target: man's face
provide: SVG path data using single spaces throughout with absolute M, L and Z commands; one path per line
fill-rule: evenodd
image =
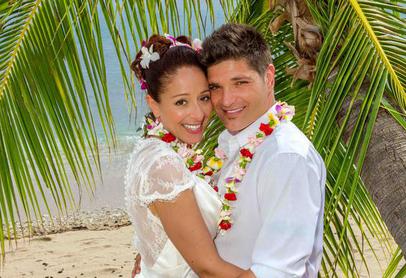
M 217 114 L 222 121 L 229 132 L 235 134 L 244 129 L 260 117 L 271 107 L 274 102 L 273 85 L 274 87 L 274 75 L 275 71 L 273 65 L 270 65 L 262 77 L 258 72 L 251 68 L 245 59 L 234 60 L 230 59 L 208 67 L 208 78 L 212 104 Z

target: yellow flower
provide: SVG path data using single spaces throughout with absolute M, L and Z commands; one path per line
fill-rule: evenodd
M 270 123 L 269 124 L 271 128 L 275 128 L 279 123 L 279 119 L 272 113 L 270 113 L 269 116 Z
M 207 162 L 207 166 L 208 166 L 215 170 L 219 170 L 223 166 L 223 162 L 222 160 L 215 157 L 211 157 Z

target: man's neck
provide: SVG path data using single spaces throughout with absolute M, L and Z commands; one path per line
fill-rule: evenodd
M 238 131 L 228 131 L 230 134 L 234 136 L 238 134 L 249 127 L 250 126 L 266 113 L 272 106 L 276 103 L 275 100 L 273 100 L 265 111 L 257 118 L 252 122 L 247 125 L 247 126 L 242 129 Z

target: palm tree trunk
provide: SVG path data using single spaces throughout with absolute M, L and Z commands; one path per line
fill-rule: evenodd
M 394 239 L 406 255 L 406 132 L 402 126 L 395 121 L 395 120 L 386 110 L 382 109 L 379 113 L 376 122 L 363 166 L 362 177 L 368 191 L 382 216 L 382 217 Z

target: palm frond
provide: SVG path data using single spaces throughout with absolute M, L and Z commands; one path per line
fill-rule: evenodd
M 108 146 L 114 148 L 116 144 L 115 126 L 111 112 L 102 36 L 102 24 L 106 24 L 115 47 L 120 66 L 127 98 L 131 98 L 130 107 L 135 108 L 134 87 L 129 65 L 138 43 L 152 32 L 177 32 L 186 28 L 190 33 L 192 22 L 197 25 L 197 32 L 204 32 L 207 21 L 214 22 L 212 1 L 204 5 L 196 1 L 185 1 L 181 8 L 176 1 L 119 1 L 107 0 L 93 1 L 15 0 L 0 3 L 0 227 L 0 240 L 1 252 L 4 257 L 4 240 L 17 237 L 15 220 L 21 221 L 24 215 L 30 225 L 35 219 L 41 221 L 44 208 L 50 214 L 50 196 L 60 213 L 65 213 L 68 207 L 75 207 L 75 202 L 71 189 L 73 185 L 92 193 L 94 189 L 95 174 L 92 165 L 96 166 L 97 174 L 101 177 L 98 139 L 96 135 L 95 117 L 100 121 Z M 180 11 L 192 16 L 181 22 L 179 15 Z M 68 179 L 67 172 L 72 172 L 74 181 Z M 90 102 L 96 102 L 96 108 L 91 107 Z
M 269 33 L 268 27 L 270 22 L 279 15 L 277 10 L 272 14 L 267 7 L 268 1 L 243 0 L 238 2 L 230 20 L 252 25 L 262 32 L 271 45 L 276 71 L 276 82 L 275 93 L 277 98 L 295 105 L 297 113 L 293 121 L 304 130 L 325 159 L 328 171 L 326 190 L 325 225 L 324 243 L 326 250 L 323 255 L 322 270 L 325 277 L 337 277 L 337 269 L 349 277 L 360 277 L 359 266 L 356 260 L 356 253 L 359 254 L 362 264 L 368 270 L 367 259 L 363 256 L 365 245 L 372 249 L 371 237 L 375 236 L 389 252 L 393 252 L 387 240 L 389 234 L 376 207 L 370 197 L 361 179 L 361 170 L 378 111 L 384 98 L 385 88 L 391 88 L 390 93 L 397 105 L 402 108 L 404 60 L 397 58 L 405 57 L 403 38 L 398 39 L 399 35 L 393 40 L 394 35 L 382 41 L 383 33 L 380 28 L 396 28 L 402 21 L 391 14 L 391 21 L 368 20 L 371 27 L 369 31 L 365 30 L 365 24 L 361 23 L 359 15 L 347 1 L 307 1 L 309 10 L 324 34 L 324 42 L 317 61 L 316 78 L 313 84 L 301 81 L 293 82 L 292 77 L 287 75 L 285 68 L 296 66 L 296 59 L 286 44 L 294 40 L 291 23 L 284 24 L 275 36 Z M 399 11 L 399 7 L 391 4 L 386 12 Z M 355 125 L 348 131 L 350 116 Z M 365 242 L 361 243 L 355 234 L 360 234 Z M 377 5 L 368 9 L 381 9 L 380 13 L 386 13 Z M 388 49 L 394 51 L 390 55 Z M 389 87 L 386 81 L 389 77 Z

